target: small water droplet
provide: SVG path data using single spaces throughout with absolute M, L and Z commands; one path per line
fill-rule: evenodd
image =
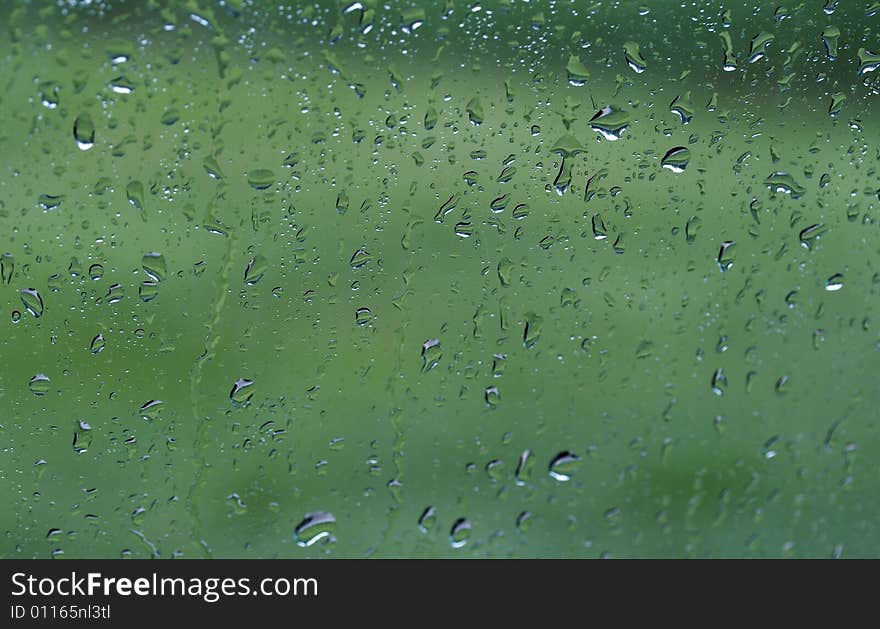
M 596 112 L 590 120 L 590 127 L 595 131 L 601 134 L 606 140 L 613 141 L 619 140 L 624 130 L 626 129 L 630 122 L 629 114 L 623 110 L 612 106 L 606 106 Z
M 148 401 L 142 405 L 139 411 L 142 418 L 148 421 L 154 420 L 158 418 L 161 411 L 164 406 L 164 402 L 162 400 L 154 399 Z
M 636 73 L 643 73 L 646 69 L 647 64 L 641 53 L 639 44 L 633 41 L 629 41 L 624 44 L 624 52 L 627 65 Z
M 251 187 L 257 190 L 264 190 L 270 188 L 275 182 L 275 175 L 270 169 L 255 169 L 248 172 L 247 180 Z
M 164 280 L 167 274 L 167 267 L 165 259 L 161 253 L 153 252 L 149 252 L 142 255 L 142 267 L 144 271 L 150 278 L 153 282 L 160 282 Z
M 355 319 L 356 325 L 363 326 L 368 324 L 372 319 L 372 313 L 370 309 L 366 307 L 362 307 L 357 309 L 355 313 Z
M 353 269 L 358 269 L 369 263 L 372 259 L 372 255 L 364 248 L 359 248 L 354 253 L 350 259 L 350 264 Z
M 244 276 L 244 280 L 247 285 L 255 285 L 261 280 L 269 265 L 267 260 L 262 254 L 257 254 L 250 259 L 245 270 Z
M 523 486 L 530 480 L 534 462 L 534 457 L 533 459 L 531 449 L 525 449 L 521 454 L 519 458 L 515 472 L 515 483 L 519 486 Z
M 486 403 L 489 407 L 494 408 L 499 404 L 500 400 L 500 394 L 499 390 L 497 386 L 490 386 L 485 389 L 485 399 Z

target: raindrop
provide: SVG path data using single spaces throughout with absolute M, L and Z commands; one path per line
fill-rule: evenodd
M 164 256 L 161 253 L 151 252 L 142 255 L 142 266 L 145 273 L 149 276 L 152 281 L 157 282 L 163 281 L 167 274 L 167 268 Z
M 427 533 L 432 530 L 436 523 L 437 519 L 437 512 L 434 506 L 427 506 L 418 519 L 418 527 L 423 533 Z
M 573 473 L 579 469 L 581 458 L 573 453 L 567 451 L 563 451 L 555 456 L 549 465 L 548 470 L 551 477 L 558 481 L 562 482 L 569 481 Z
M 90 351 L 94 356 L 104 350 L 106 344 L 104 338 L 102 334 L 97 334 L 92 340 L 90 346 Z
M 254 393 L 253 386 L 255 381 L 244 378 L 237 379 L 232 388 L 229 395 L 230 399 L 237 405 L 244 405 L 251 399 Z
M 460 518 L 455 521 L 450 530 L 450 542 L 452 547 L 456 549 L 460 548 L 466 545 L 471 537 L 472 527 L 470 521 L 465 518 Z
M 843 286 L 843 274 L 837 273 L 828 278 L 825 283 L 825 290 L 831 292 L 839 291 Z
M 78 115 L 74 122 L 73 134 L 78 148 L 83 151 L 89 150 L 94 146 L 95 140 L 95 127 L 90 115 L 86 113 Z
M 319 542 L 329 543 L 335 541 L 334 535 L 336 527 L 336 519 L 331 513 L 318 511 L 306 513 L 305 517 L 296 527 L 294 531 L 294 539 L 297 545 L 301 547 L 309 547 Z
M 33 317 L 38 318 L 43 315 L 44 307 L 43 301 L 37 290 L 32 288 L 21 289 L 21 300 L 25 308 Z
M 29 381 L 29 388 L 32 393 L 37 396 L 42 396 L 48 393 L 50 386 L 50 381 L 49 377 L 43 374 L 36 374 Z
M 423 362 L 422 372 L 428 372 L 437 366 L 442 356 L 442 348 L 439 339 L 429 339 L 422 345 L 421 354 Z
M 661 161 L 662 167 L 670 170 L 675 173 L 682 173 L 687 168 L 690 157 L 690 152 L 688 148 L 684 147 L 675 147 L 666 152 Z
M 260 281 L 268 267 L 268 261 L 262 254 L 257 254 L 249 260 L 244 275 L 244 280 L 247 285 L 254 285 Z
M 601 134 L 606 140 L 613 141 L 619 140 L 623 132 L 630 123 L 630 118 L 627 112 L 612 106 L 606 106 L 599 110 L 590 120 L 590 127 L 595 131 Z
M 524 486 L 530 479 L 534 461 L 531 450 L 525 449 L 521 454 L 519 458 L 515 472 L 515 483 L 519 486 Z
M 497 406 L 500 401 L 500 395 L 499 390 L 497 386 L 490 386 L 485 389 L 485 401 L 488 406 L 493 408 Z
M 275 182 L 275 175 L 270 169 L 254 169 L 248 173 L 247 178 L 249 185 L 256 190 L 265 190 L 272 186 Z
M 154 420 L 158 418 L 161 411 L 164 406 L 164 402 L 162 400 L 154 399 L 148 401 L 142 405 L 139 412 L 142 418 L 148 421 Z
M 372 313 L 370 309 L 366 307 L 362 307 L 357 309 L 355 313 L 355 320 L 356 324 L 360 326 L 367 325 L 372 319 Z
M 531 348 L 535 346 L 540 337 L 543 325 L 543 317 L 531 312 L 526 314 L 526 321 L 524 329 L 523 340 L 524 346 L 527 348 Z
M 350 259 L 350 264 L 353 269 L 358 269 L 364 266 L 372 260 L 372 255 L 363 248 L 360 248 L 354 252 Z
M 647 64 L 641 53 L 639 44 L 633 41 L 629 41 L 624 44 L 624 52 L 627 65 L 636 73 L 641 73 L 645 71 Z

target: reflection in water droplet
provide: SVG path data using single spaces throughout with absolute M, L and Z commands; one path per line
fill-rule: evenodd
M 41 396 L 45 395 L 50 390 L 50 381 L 49 377 L 43 374 L 36 374 L 29 381 L 29 388 L 34 395 Z
M 295 527 L 294 534 L 294 540 L 299 547 L 309 547 L 319 542 L 329 543 L 335 541 L 334 535 L 336 527 L 336 519 L 331 513 L 327 512 L 316 511 L 307 513 L 301 522 Z
M 450 530 L 450 542 L 452 547 L 457 549 L 466 545 L 471 537 L 472 527 L 471 523 L 465 518 L 460 518 L 455 521 Z

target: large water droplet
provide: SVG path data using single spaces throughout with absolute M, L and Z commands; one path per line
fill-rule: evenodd
M 690 157 L 690 152 L 688 148 L 684 147 L 674 147 L 665 153 L 661 161 L 662 167 L 670 170 L 675 173 L 682 173 L 687 168 Z
M 41 396 L 45 395 L 50 390 L 50 381 L 49 377 L 43 374 L 35 374 L 29 381 L 29 386 L 30 390 L 34 395 Z
M 334 535 L 336 527 L 336 519 L 331 513 L 327 512 L 318 511 L 307 513 L 304 518 L 296 527 L 294 531 L 294 539 L 297 545 L 301 547 L 309 547 L 319 542 L 329 543 L 335 540 Z
M 590 127 L 595 131 L 601 134 L 606 140 L 613 141 L 619 140 L 623 132 L 630 123 L 630 118 L 628 113 L 613 106 L 606 106 L 599 110 L 590 120 Z
M 421 354 L 423 362 L 422 371 L 426 372 L 436 367 L 442 357 L 442 348 L 439 339 L 429 339 L 422 345 Z
M 38 291 L 32 288 L 21 289 L 21 300 L 25 308 L 33 317 L 38 318 L 42 316 L 44 311 L 44 303 Z
M 95 127 L 92 119 L 90 115 L 86 113 L 82 113 L 75 119 L 74 123 L 73 134 L 78 148 L 83 151 L 89 150 L 94 146 L 95 140 Z
M 436 523 L 437 519 L 437 512 L 434 506 L 427 506 L 418 519 L 418 527 L 423 533 L 427 533 L 432 530 Z
M 235 404 L 244 405 L 250 400 L 254 393 L 253 385 L 255 381 L 244 378 L 238 378 L 234 384 L 230 392 L 229 397 Z
M 580 467 L 580 457 L 568 451 L 564 451 L 556 455 L 550 463 L 548 467 L 548 471 L 551 477 L 558 481 L 562 482 L 569 481 L 571 477 Z
M 453 524 L 450 530 L 450 543 L 453 548 L 460 548 L 466 545 L 471 537 L 472 527 L 470 521 L 465 518 L 458 518 Z

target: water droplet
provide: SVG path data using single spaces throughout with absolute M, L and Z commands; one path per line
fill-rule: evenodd
M 142 405 L 139 411 L 142 418 L 148 421 L 152 421 L 158 418 L 164 406 L 164 402 L 162 400 L 154 399 L 148 401 Z
M 423 361 L 422 372 L 427 372 L 436 367 L 442 357 L 442 348 L 439 339 L 429 339 L 422 345 L 421 356 Z
M 680 121 L 684 124 L 688 124 L 692 119 L 694 114 L 694 110 L 690 100 L 691 92 L 687 91 L 684 97 L 677 95 L 670 105 L 670 111 L 679 116 Z
M 493 408 L 497 406 L 500 401 L 500 394 L 499 390 L 497 386 L 490 386 L 485 389 L 485 401 L 488 406 Z
M 765 181 L 766 185 L 776 192 L 780 192 L 791 195 L 793 199 L 800 197 L 805 191 L 803 187 L 799 185 L 789 173 L 782 171 L 776 171 L 769 176 Z
M 566 68 L 568 82 L 574 86 L 583 86 L 586 82 L 590 75 L 588 70 L 578 56 L 574 55 L 570 55 Z
M 675 173 L 682 173 L 687 168 L 690 157 L 690 152 L 688 148 L 684 147 L 674 147 L 665 153 L 661 161 L 662 167 L 670 170 Z
M 441 206 L 434 218 L 435 222 L 442 223 L 445 216 L 454 210 L 459 199 L 459 194 L 452 194 Z
M 146 303 L 152 301 L 157 297 L 159 292 L 157 283 L 152 281 L 144 281 L 139 286 L 138 292 L 140 300 Z
M 753 37 L 750 43 L 750 47 L 748 59 L 748 63 L 753 63 L 759 60 L 765 56 L 767 46 L 776 38 L 773 34 L 766 32 L 761 32 Z
M 7 285 L 11 283 L 14 271 L 14 256 L 10 253 L 4 253 L 0 258 L 0 283 Z
M 831 95 L 831 102 L 829 106 L 829 116 L 835 117 L 839 114 L 842 109 L 843 105 L 846 100 L 846 95 L 841 92 L 837 92 Z
M 36 374 L 29 381 L 29 387 L 32 393 L 37 396 L 42 396 L 48 393 L 50 388 L 50 381 L 49 377 L 43 374 Z
M 144 187 L 142 182 L 136 180 L 132 180 L 127 184 L 126 191 L 127 197 L 130 203 L 137 209 L 143 212 L 145 208 L 144 201 Z
M 735 241 L 724 241 L 721 245 L 717 258 L 717 262 L 721 271 L 724 272 L 730 270 L 735 262 L 734 254 L 734 250 L 736 243 Z
M 355 315 L 355 319 L 356 325 L 363 326 L 368 324 L 372 319 L 372 313 L 370 309 L 366 307 L 361 307 L 356 310 Z
M 229 395 L 230 399 L 237 405 L 244 405 L 251 399 L 254 393 L 253 385 L 255 381 L 244 378 L 237 379 L 232 388 Z
M 841 32 L 839 28 L 835 26 L 829 26 L 824 29 L 822 36 L 828 59 L 832 61 L 836 60 L 838 53 L 838 42 Z
M 558 481 L 563 482 L 570 481 L 572 474 L 579 469 L 581 460 L 579 456 L 567 451 L 563 451 L 555 456 L 548 466 L 548 471 L 551 477 Z
M 161 253 L 149 252 L 142 256 L 142 268 L 152 281 L 157 282 L 163 281 L 167 274 L 167 268 L 165 258 Z
M 423 533 L 427 533 L 432 530 L 436 523 L 437 519 L 437 513 L 434 506 L 427 506 L 418 519 L 418 527 Z
M 799 232 L 799 239 L 803 247 L 809 250 L 814 246 L 815 241 L 819 240 L 826 230 L 824 223 L 815 223 L 803 229 Z
M 834 292 L 839 290 L 844 286 L 843 281 L 844 277 L 842 273 L 837 273 L 827 278 L 825 285 L 825 290 L 827 291 Z
M 431 106 L 429 106 L 424 117 L 424 125 L 425 129 L 430 131 L 436 126 L 438 119 L 438 114 L 435 108 Z
M 530 525 L 532 517 L 532 513 L 528 511 L 523 511 L 517 515 L 515 524 L 518 531 L 523 532 L 527 531 Z
M 626 129 L 630 122 L 629 114 L 623 110 L 612 106 L 606 106 L 599 110 L 590 120 L 590 127 L 595 131 L 601 134 L 606 140 L 613 141 L 619 140 L 624 130 Z
M 262 254 L 257 254 L 249 260 L 244 275 L 244 280 L 247 285 L 255 285 L 261 280 L 268 267 L 268 261 Z
M 127 77 L 120 75 L 110 81 L 109 86 L 112 91 L 117 94 L 126 95 L 130 94 L 134 91 L 135 85 Z
M 524 329 L 523 340 L 524 346 L 527 348 L 533 348 L 540 338 L 543 325 L 543 318 L 532 312 L 526 313 L 526 321 Z
M 106 344 L 104 338 L 102 334 L 97 334 L 92 340 L 90 346 L 90 352 L 95 355 L 99 353 L 104 350 Z
M 264 190 L 270 188 L 275 182 L 275 175 L 270 169 L 254 169 L 248 173 L 247 179 L 250 186 L 257 190 Z
M 624 52 L 627 65 L 636 73 L 641 73 L 645 71 L 647 64 L 641 53 L 639 44 L 633 41 L 629 41 L 624 44 Z
M 486 466 L 486 471 L 491 481 L 496 482 L 496 483 L 502 480 L 504 476 L 504 472 L 506 467 L 503 461 L 496 459 L 488 462 Z
M 38 318 L 43 315 L 44 307 L 43 301 L 38 291 L 32 288 L 21 289 L 21 300 L 25 308 L 33 317 Z
M 113 283 L 109 288 L 107 293 L 104 298 L 108 304 L 114 304 L 120 302 L 124 297 L 124 287 L 118 283 Z
M 334 535 L 336 527 L 336 519 L 331 513 L 318 511 L 307 513 L 302 521 L 295 527 L 294 534 L 294 540 L 299 547 L 309 547 L 319 542 L 328 543 L 335 541 Z
M 179 120 L 180 116 L 178 110 L 174 108 L 170 108 L 165 110 L 160 118 L 160 122 L 164 125 L 169 126 L 173 125 Z
M 718 396 L 722 396 L 727 386 L 728 382 L 722 368 L 718 368 L 713 374 L 711 380 L 711 389 L 714 394 Z
M 350 264 L 353 269 L 358 269 L 369 263 L 372 259 L 372 255 L 364 248 L 358 248 L 350 258 Z
M 534 463 L 534 459 L 532 456 L 531 450 L 525 449 L 521 454 L 519 458 L 515 472 L 515 483 L 519 486 L 524 486 L 530 479 Z
M 455 521 L 450 530 L 450 543 L 452 547 L 456 549 L 461 548 L 467 544 L 471 536 L 472 528 L 470 521 L 465 518 L 460 518 Z
M 16 310 L 13 310 L 11 314 L 11 320 L 13 324 L 15 324 L 19 323 L 21 319 L 21 315 L 20 311 Z
M 99 280 L 103 277 L 104 273 L 104 267 L 100 264 L 96 263 L 91 265 L 88 270 L 88 274 L 91 280 L 95 281 Z
M 724 57 L 722 67 L 724 71 L 729 72 L 735 71 L 737 68 L 737 59 L 733 49 L 732 41 L 728 31 L 723 31 L 718 35 L 721 37 L 723 44 Z
M 482 124 L 484 117 L 483 107 L 479 96 L 474 96 L 467 102 L 466 109 L 470 121 L 474 126 Z
M 94 146 L 95 140 L 95 127 L 92 119 L 90 115 L 86 113 L 82 113 L 75 119 L 74 123 L 73 134 L 78 148 L 83 151 L 89 150 Z
M 880 54 L 874 53 L 864 48 L 860 48 L 858 52 L 859 62 L 860 64 L 858 74 L 861 75 L 876 71 L 880 65 Z

